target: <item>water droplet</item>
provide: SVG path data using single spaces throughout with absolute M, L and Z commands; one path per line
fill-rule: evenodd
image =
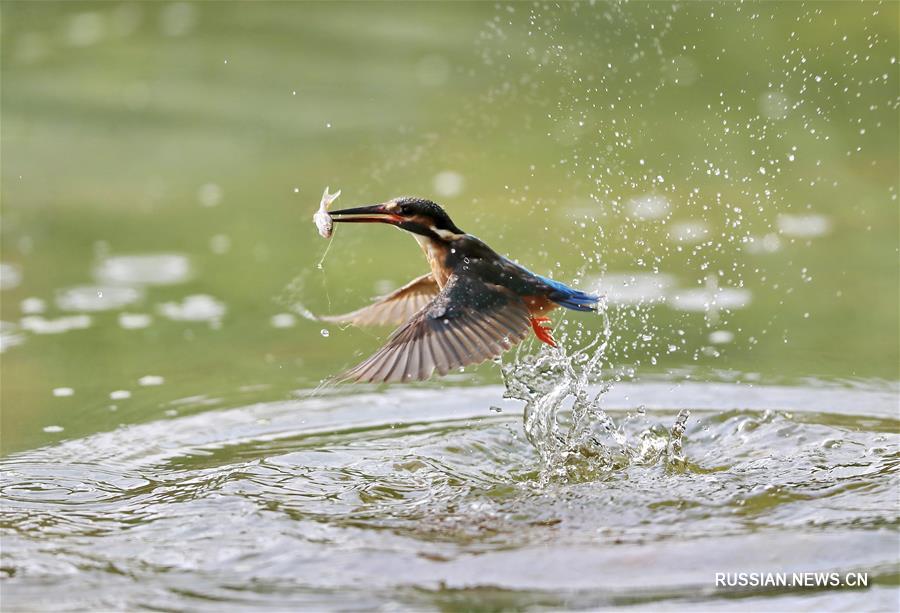
M 61 387 L 53 389 L 53 395 L 56 397 L 68 397 L 74 395 L 74 389 L 67 387 Z
M 51 425 L 43 428 L 43 431 L 47 433 L 58 433 L 63 431 L 64 429 L 63 427 L 56 425 Z
M 320 332 L 321 336 L 326 338 L 329 337 L 330 333 L 327 329 L 321 329 Z

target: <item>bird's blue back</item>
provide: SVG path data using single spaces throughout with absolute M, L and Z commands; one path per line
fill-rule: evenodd
M 600 298 L 595 296 L 570 287 L 560 282 L 535 274 L 536 277 L 552 289 L 548 297 L 556 303 L 566 308 L 579 311 L 593 311 Z
M 477 237 L 467 234 L 462 244 L 450 254 L 459 261 L 465 257 L 471 258 L 467 262 L 481 261 L 483 266 L 466 265 L 466 270 L 477 270 L 481 276 L 508 287 L 523 296 L 545 296 L 555 303 L 566 308 L 578 311 L 596 311 L 595 306 L 601 298 L 570 287 L 562 283 L 537 274 L 505 257 L 498 254 Z

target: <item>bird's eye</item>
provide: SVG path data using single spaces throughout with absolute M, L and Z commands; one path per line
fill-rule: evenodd
M 397 208 L 397 213 L 403 216 L 407 216 L 411 213 L 410 209 L 411 208 L 406 205 L 399 205 Z

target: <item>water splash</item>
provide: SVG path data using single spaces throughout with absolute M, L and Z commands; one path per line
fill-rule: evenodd
M 555 349 L 546 348 L 539 353 L 523 355 L 522 345 L 511 362 L 500 364 L 505 386 L 504 398 L 524 401 L 524 431 L 527 439 L 538 453 L 543 467 L 537 483 L 545 485 L 552 481 L 577 482 L 603 479 L 632 465 L 653 465 L 662 462 L 668 467 L 683 469 L 687 464 L 683 449 L 683 438 L 690 412 L 684 409 L 679 412 L 670 430 L 658 424 L 649 427 L 631 440 L 602 407 L 601 399 L 611 389 L 612 381 L 602 379 L 605 365 L 613 370 L 605 353 L 612 335 L 609 316 L 604 308 L 600 314 L 603 320 L 602 332 L 593 335 L 585 345 L 568 354 L 565 348 L 568 335 L 563 335 L 563 343 Z M 576 343 L 585 335 L 580 328 L 574 335 Z M 644 417 L 645 413 L 638 409 L 638 415 Z

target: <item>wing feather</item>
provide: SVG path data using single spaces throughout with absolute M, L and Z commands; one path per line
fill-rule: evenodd
M 442 344 L 447 360 L 447 370 L 461 367 L 465 362 L 463 349 L 459 343 L 459 339 L 452 335 L 448 335 L 446 338 L 442 339 Z
M 319 320 L 336 323 L 350 323 L 356 326 L 396 325 L 403 323 L 432 301 L 440 290 L 432 274 L 428 273 L 413 280 L 402 287 L 386 295 L 376 298 L 372 304 L 348 313 L 328 316 L 319 316 Z
M 436 370 L 443 375 L 449 373 L 449 364 L 444 355 L 443 349 L 440 345 L 440 340 L 434 336 L 425 337 L 424 341 L 420 345 L 421 350 L 428 356 L 428 360 L 424 368 L 417 373 L 418 380 L 423 380 L 429 377 L 432 372 Z
M 435 371 L 443 375 L 456 368 L 479 363 L 498 356 L 525 337 L 530 329 L 530 314 L 527 305 L 515 294 L 503 287 L 486 283 L 478 279 L 452 275 L 445 286 L 431 301 L 391 335 L 385 345 L 369 358 L 343 375 L 341 379 L 364 382 L 391 382 L 428 379 Z

